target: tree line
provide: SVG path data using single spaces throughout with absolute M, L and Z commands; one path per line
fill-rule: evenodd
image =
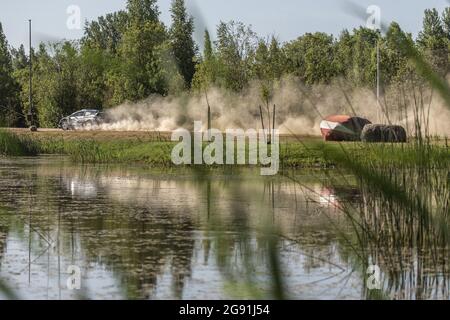
M 261 99 L 269 103 L 275 83 L 287 76 L 292 76 L 305 86 L 330 83 L 336 79 L 343 79 L 353 87 L 375 87 L 377 70 L 377 45 L 380 49 L 381 83 L 385 86 L 404 81 L 405 77 L 410 77 L 414 70 L 407 57 L 398 47 L 399 35 L 408 38 L 442 76 L 446 75 L 450 68 L 450 7 L 440 13 L 435 9 L 425 10 L 422 30 L 416 39 L 405 33 L 397 23 L 393 22 L 385 34 L 362 27 L 349 31 L 344 29 L 338 37 L 321 32 L 307 33 L 292 41 L 282 43 L 274 36 L 264 38 L 257 35 L 250 26 L 234 21 L 220 23 L 217 28 L 214 42 L 208 30 L 204 35 L 204 50 L 200 51 L 194 39 L 194 18 L 188 14 L 184 0 L 173 0 L 171 8 L 171 25 L 167 26 L 161 21 L 157 0 L 128 0 L 126 9 L 100 17 L 96 20 L 86 23 L 83 38 L 77 41 L 64 41 L 53 43 L 41 44 L 32 51 L 33 71 L 33 102 L 40 127 L 55 127 L 62 116 L 84 108 L 106 109 L 128 101 L 138 101 L 155 94 L 164 96 L 190 92 L 205 93 L 212 86 L 235 92 L 246 90 L 255 81 L 261 89 Z M 0 126 L 28 126 L 26 115 L 30 109 L 28 96 L 29 88 L 29 58 L 22 44 L 18 49 L 9 47 L 0 22 Z

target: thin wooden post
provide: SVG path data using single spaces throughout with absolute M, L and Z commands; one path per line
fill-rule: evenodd
M 264 134 L 264 139 L 266 140 L 265 132 L 264 119 L 261 105 L 259 105 L 260 115 L 262 127 Z
M 208 96 L 207 94 L 207 90 L 205 89 L 204 91 L 207 104 L 207 122 L 208 120 L 207 128 L 208 132 L 207 137 L 208 142 L 211 142 L 211 138 L 210 131 L 212 127 L 211 112 L 211 108 L 209 102 Z
M 268 142 L 266 143 L 271 144 L 272 139 L 271 135 L 272 131 L 271 124 L 271 117 L 270 110 L 269 101 L 266 102 L 266 107 L 268 114 L 269 127 L 268 128 L 268 137 L 269 135 Z
M 275 116 L 276 112 L 276 106 L 274 103 L 273 110 L 273 116 L 272 127 L 273 131 L 272 138 L 272 140 L 275 134 L 275 128 L 276 114 Z

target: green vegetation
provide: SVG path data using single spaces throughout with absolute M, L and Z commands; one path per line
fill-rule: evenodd
M 449 270 L 448 251 L 450 247 L 450 206 L 450 190 L 449 177 L 450 159 L 447 147 L 440 147 L 429 144 L 424 145 L 413 144 L 402 148 L 400 153 L 396 149 L 366 146 L 365 151 L 369 155 L 356 157 L 342 149 L 327 153 L 327 159 L 336 163 L 337 167 L 357 178 L 357 188 L 361 194 L 361 199 L 355 203 L 343 201 L 340 208 L 353 227 L 353 235 L 342 240 L 353 249 L 348 251 L 349 259 L 354 261 L 355 269 L 364 274 L 369 266 L 377 264 L 383 273 L 382 290 L 369 290 L 365 288 L 367 299 L 433 299 L 433 293 L 427 287 L 445 290 Z M 332 187 L 337 188 L 348 183 L 338 174 L 330 175 Z M 424 282 L 414 290 L 406 289 L 412 278 L 416 282 Z
M 445 275 L 449 275 L 448 251 L 450 247 L 449 218 L 450 206 L 450 161 L 448 141 L 437 142 L 428 134 L 427 125 L 422 116 L 427 108 L 427 104 L 423 100 L 415 103 L 414 126 L 415 138 L 408 144 L 359 144 L 361 150 L 349 150 L 344 143 L 339 147 L 328 146 L 324 148 L 324 159 L 335 164 L 337 169 L 330 174 L 330 187 L 336 190 L 351 185 L 344 175 L 349 174 L 355 177 L 360 198 L 356 202 L 342 201 L 337 207 L 347 218 L 351 225 L 352 236 L 343 235 L 342 240 L 349 248 L 345 254 L 362 276 L 367 277 L 366 273 L 369 266 L 376 265 L 380 267 L 383 277 L 381 290 L 371 290 L 365 288 L 365 296 L 370 299 L 432 299 L 437 291 L 448 292 L 447 279 Z M 421 76 L 437 91 L 450 107 L 450 87 L 406 38 L 399 38 L 401 50 L 411 61 Z M 407 288 L 414 282 L 415 289 Z M 433 10 L 428 13 L 433 16 Z
M 136 137 L 118 137 L 107 138 L 107 134 L 102 137 L 79 136 L 49 135 L 17 134 L 3 131 L 0 136 L 9 137 L 11 149 L 15 142 L 20 148 L 24 148 L 30 152 L 20 153 L 4 152 L 4 154 L 19 155 L 52 154 L 69 155 L 73 161 L 83 163 L 139 163 L 157 167 L 172 167 L 171 152 L 176 143 L 168 141 L 163 137 L 155 135 Z M 442 168 L 450 164 L 450 150 L 446 141 L 438 140 L 432 141 L 426 149 L 426 157 L 421 153 L 423 149 L 418 147 L 415 141 L 408 144 L 368 144 L 350 142 L 346 143 L 323 143 L 314 138 L 307 138 L 296 140 L 286 138 L 280 145 L 280 167 L 285 168 L 329 168 L 339 166 L 339 162 L 329 155 L 343 150 L 349 155 L 349 159 L 364 159 L 372 161 L 370 165 L 390 167 L 400 163 L 404 166 L 429 165 L 431 160 Z
M 32 156 L 38 154 L 38 144 L 34 141 L 26 137 L 21 137 L 14 134 L 6 131 L 0 130 L 0 156 Z
M 392 104 L 400 108 L 412 107 L 414 112 L 414 136 L 409 144 L 318 143 L 314 140 L 284 141 L 280 146 L 282 174 L 293 180 L 287 169 L 309 167 L 335 167 L 330 186 L 336 190 L 349 183 L 345 177 L 349 172 L 356 181 L 361 197 L 355 202 L 345 201 L 337 207 L 347 217 L 353 232 L 350 238 L 345 231 L 342 241 L 348 244 L 347 259 L 354 261 L 357 271 L 365 275 L 368 266 L 375 263 L 380 266 L 387 280 L 381 292 L 367 292 L 367 298 L 390 297 L 389 293 L 405 290 L 413 283 L 417 288 L 413 298 L 431 298 L 422 285 L 425 270 L 433 270 L 435 274 L 448 275 L 449 226 L 450 198 L 449 172 L 450 152 L 447 141 L 435 140 L 428 133 L 429 107 L 423 95 L 426 87 L 439 94 L 450 108 L 450 88 L 443 77 L 449 72 L 450 8 L 446 9 L 441 16 L 437 10 L 426 10 L 422 32 L 416 41 L 393 22 L 386 30 L 386 35 L 360 27 L 352 32 L 343 31 L 338 39 L 323 33 L 306 34 L 291 42 L 282 44 L 272 37 L 269 41 L 262 40 L 247 26 L 239 22 L 219 23 L 216 42 L 212 42 L 209 32 L 205 32 L 205 47 L 203 56 L 199 55 L 192 40 L 193 20 L 187 16 L 182 0 L 174 1 L 172 9 L 173 25 L 169 30 L 161 23 L 155 0 L 129 0 L 126 11 L 110 14 L 87 25 L 84 38 L 78 43 L 67 42 L 51 45 L 52 55 L 43 44 L 35 54 L 36 89 L 35 98 L 40 125 L 53 126 L 61 115 L 88 105 L 107 108 L 128 100 L 136 101 L 154 94 L 177 94 L 186 90 L 203 91 L 212 86 L 238 92 L 246 90 L 254 80 L 260 84 L 262 101 L 269 104 L 274 86 L 284 75 L 293 75 L 299 82 L 299 86 L 330 82 L 337 78 L 344 79 L 353 87 L 374 87 L 376 68 L 376 45 L 381 47 L 383 84 L 400 87 L 399 98 Z M 21 136 L 1 131 L 0 136 L 0 155 L 66 154 L 77 162 L 104 163 L 142 163 L 153 166 L 171 166 L 170 154 L 174 143 L 165 141 L 120 139 L 102 140 L 91 138 L 66 139 L 62 137 Z M 10 55 L 4 35 L 0 31 L 0 76 L 8 85 L 0 87 L 1 101 L 8 112 L 2 112 L 1 122 L 5 125 L 19 125 L 27 106 L 26 57 L 22 47 Z M 261 234 L 269 258 L 273 284 L 273 298 L 286 298 L 278 255 L 276 229 L 269 229 Z M 239 234 L 244 244 L 248 233 L 245 208 L 233 208 L 233 214 L 242 218 Z M 254 292 L 254 281 L 250 267 L 245 274 L 248 278 L 250 292 Z M 234 284 L 242 279 L 226 273 Z M 415 99 L 406 99 L 405 91 L 413 92 Z M 430 279 L 428 283 L 437 283 L 443 279 Z M 249 253 L 243 257 L 249 261 L 253 258 Z M 385 116 L 389 119 L 386 107 Z
M 155 140 L 160 138 L 149 136 L 148 138 L 96 139 L 89 137 L 80 138 L 76 137 L 71 139 L 60 136 L 40 136 L 38 137 L 33 135 L 8 133 L 8 137 L 14 137 L 15 141 L 25 141 L 32 144 L 36 149 L 38 154 L 68 155 L 74 162 L 83 163 L 141 163 L 153 166 L 171 166 L 171 153 L 174 143 Z
M 171 10 L 172 23 L 169 27 L 161 23 L 157 0 L 128 0 L 126 10 L 108 14 L 86 24 L 83 38 L 78 41 L 66 41 L 41 45 L 33 51 L 34 101 L 40 127 L 55 127 L 61 117 L 81 108 L 108 108 L 128 101 L 135 102 L 153 95 L 176 95 L 187 92 L 203 94 L 207 88 L 216 87 L 234 92 L 244 92 L 255 83 L 260 89 L 260 102 L 269 105 L 274 90 L 283 78 L 288 77 L 296 80 L 299 86 L 332 83 L 338 79 L 351 88 L 374 88 L 376 80 L 376 48 L 378 43 L 381 54 L 381 79 L 383 88 L 402 86 L 409 80 L 423 85 L 424 70 L 413 61 L 404 44 L 412 47 L 442 77 L 450 70 L 449 55 L 450 33 L 450 7 L 441 14 L 436 10 L 426 10 L 422 30 L 416 40 L 403 32 L 397 23 L 392 23 L 383 33 L 362 27 L 351 31 L 345 30 L 337 37 L 322 33 L 307 33 L 290 42 L 282 43 L 273 36 L 269 37 L 258 35 L 248 26 L 236 21 L 222 22 L 218 25 L 215 36 L 205 31 L 203 54 L 198 52 L 198 46 L 193 39 L 194 29 L 194 19 L 187 13 L 184 0 L 173 0 Z M 25 126 L 29 108 L 28 93 L 29 58 L 23 46 L 10 49 L 0 25 L 0 126 Z
M 13 69 L 14 71 L 11 55 L 6 38 L 3 32 L 3 28 L 0 22 L 0 126 L 4 126 L 10 124 L 20 125 L 23 119 L 21 119 L 22 110 L 20 110 L 19 96 L 20 88 L 18 84 L 14 79 L 13 74 Z M 17 65 L 18 61 L 14 64 Z

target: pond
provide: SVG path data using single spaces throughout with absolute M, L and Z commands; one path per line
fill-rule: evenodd
M 351 224 L 339 208 L 341 202 L 358 203 L 362 197 L 350 181 L 346 187 L 333 188 L 327 183 L 330 172 L 300 170 L 291 172 L 293 179 L 282 177 L 260 177 L 259 171 L 249 169 L 200 171 L 193 169 L 177 169 L 157 170 L 139 166 L 76 165 L 62 156 L 0 159 L 0 277 L 20 298 L 29 299 L 219 299 L 274 298 L 274 264 L 280 266 L 284 298 L 301 299 L 367 299 L 367 275 L 361 268 L 350 241 L 354 236 Z M 440 269 L 427 271 L 426 275 L 438 279 L 425 298 L 448 298 L 447 276 Z M 392 286 L 389 275 L 384 275 L 383 285 L 393 294 L 406 290 L 404 286 Z M 73 290 L 71 285 L 73 267 L 80 272 L 80 290 Z M 416 292 L 421 285 L 412 280 L 406 288 L 412 298 L 419 298 Z M 271 253 L 274 247 L 276 251 L 276 264 Z

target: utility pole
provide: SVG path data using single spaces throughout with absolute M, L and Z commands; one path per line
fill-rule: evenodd
M 377 104 L 378 102 L 377 111 L 377 121 L 379 121 L 380 117 L 380 112 L 379 114 L 380 106 L 381 106 L 380 103 L 380 51 L 379 38 L 377 41 L 377 49 L 376 47 L 377 55 L 377 80 L 376 78 L 377 85 L 377 89 L 376 87 L 377 93 Z
M 36 131 L 37 129 L 35 125 L 34 118 L 33 96 L 33 85 L 32 87 L 33 72 L 32 67 L 33 69 L 32 54 L 32 21 L 30 18 L 29 23 L 29 114 L 30 130 L 32 131 Z

